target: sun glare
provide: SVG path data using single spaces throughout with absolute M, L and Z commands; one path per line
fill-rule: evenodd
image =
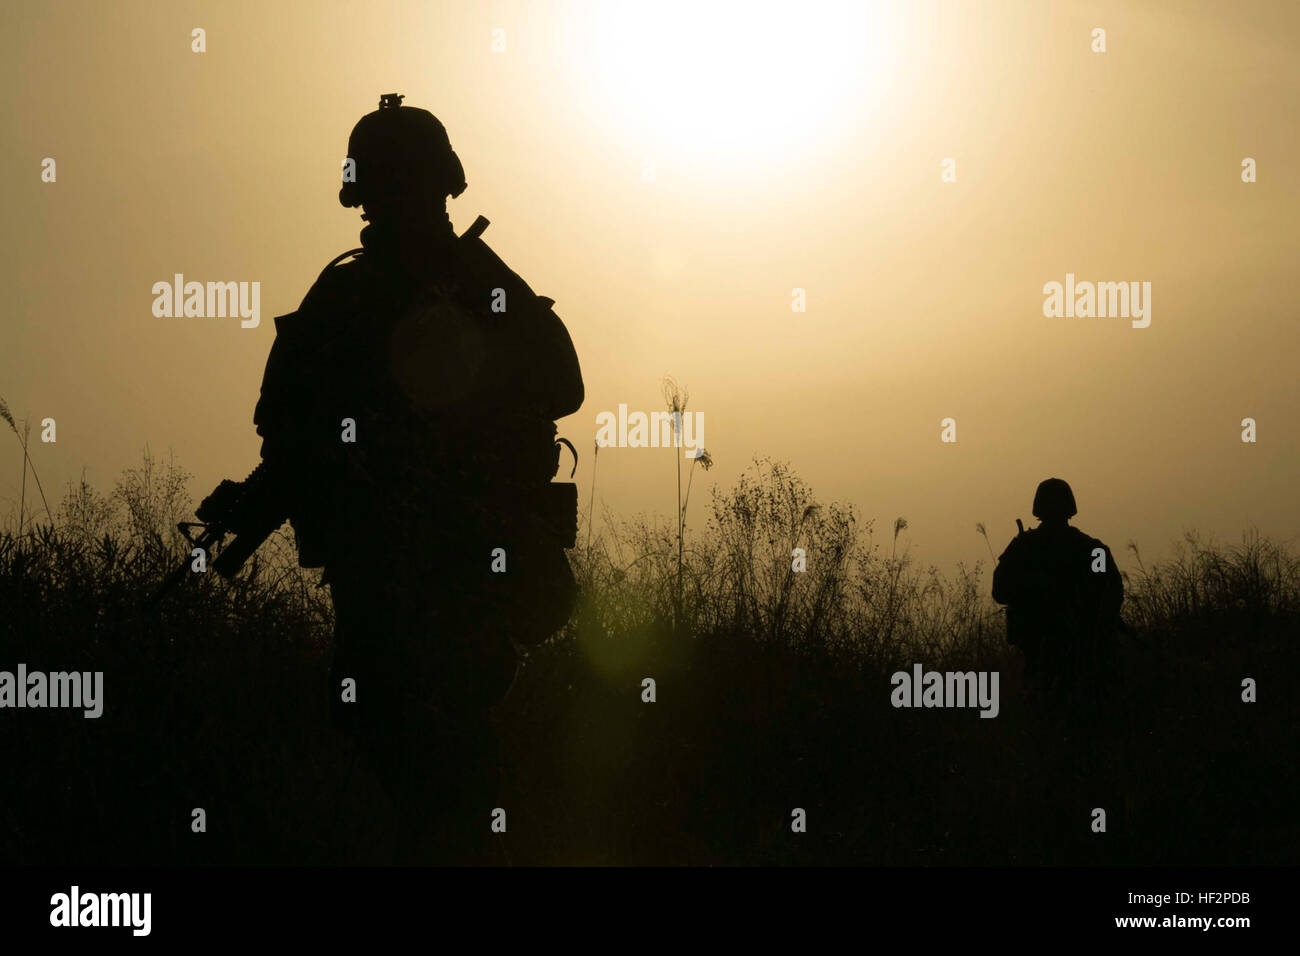
M 635 124 L 648 144 L 685 158 L 732 162 L 803 151 L 821 139 L 837 123 L 860 122 L 884 93 L 897 49 L 897 18 L 870 1 L 790 3 L 666 0 L 653 4 L 601 3 L 593 20 L 599 91 L 627 124 Z

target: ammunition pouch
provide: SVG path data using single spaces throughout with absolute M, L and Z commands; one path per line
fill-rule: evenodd
M 545 489 L 541 519 L 545 533 L 564 549 L 570 549 L 575 546 L 577 535 L 578 496 L 576 482 L 550 482 Z
M 511 635 L 521 645 L 532 646 L 541 643 L 566 624 L 572 614 L 577 595 L 577 585 L 565 551 L 575 546 L 577 535 L 578 495 L 576 483 L 570 481 L 551 481 L 528 495 L 523 518 L 519 524 L 523 535 L 517 543 L 513 566 L 520 572 L 502 584 Z M 577 465 L 576 451 L 565 439 L 556 439 L 551 473 L 558 470 L 561 442 L 574 452 L 574 473 Z

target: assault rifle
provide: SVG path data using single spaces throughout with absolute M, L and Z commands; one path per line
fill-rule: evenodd
M 287 519 L 287 507 L 264 461 L 242 481 L 223 480 L 196 510 L 197 522 L 180 522 L 178 528 L 193 547 L 202 549 L 208 557 L 217 551 L 211 566 L 226 578 L 232 577 L 252 554 Z M 145 608 L 152 608 L 190 573 L 192 559 L 188 556 L 168 576 L 145 603 Z M 226 538 L 232 535 L 234 540 L 225 545 Z

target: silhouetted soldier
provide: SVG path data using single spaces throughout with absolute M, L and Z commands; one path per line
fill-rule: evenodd
M 1039 484 L 1033 503 L 1033 515 L 1041 520 L 1039 527 L 1019 533 L 1002 553 L 993 577 L 993 598 L 1007 607 L 1008 642 L 1019 647 L 1026 660 L 1026 677 L 1068 697 L 1081 690 L 1103 690 L 1089 687 L 1089 683 L 1106 679 L 1123 599 L 1122 579 L 1108 547 L 1067 523 L 1077 512 L 1074 496 L 1067 482 L 1052 477 Z
M 490 845 L 498 760 L 491 712 L 515 678 L 515 642 L 535 644 L 563 624 L 571 608 L 573 581 L 563 549 L 577 513 L 573 485 L 550 484 L 560 459 L 554 420 L 578 410 L 584 396 L 578 361 L 568 334 L 547 300 L 537 296 L 476 237 L 487 221 L 457 238 L 446 213 L 446 200 L 467 188 L 463 169 L 439 120 L 390 93 L 352 131 L 340 202 L 364 209 L 361 247 L 329 264 L 295 313 L 280 317 L 255 416 L 264 459 L 293 491 L 290 511 L 303 567 L 324 567 L 337 615 L 331 692 L 335 718 L 355 735 L 396 804 L 398 859 L 450 862 L 481 861 Z

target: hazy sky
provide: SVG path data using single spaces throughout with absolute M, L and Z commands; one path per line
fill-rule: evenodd
M 514 3 L 48 2 L 0 11 L 8 219 L 3 254 L 8 301 L 0 343 L 0 393 L 17 415 L 58 420 L 58 444 L 31 448 L 50 497 L 82 471 L 104 491 L 146 446 L 193 471 L 196 501 L 222 477 L 242 477 L 256 463 L 259 443 L 250 421 L 277 315 L 293 310 L 328 259 L 358 243 L 359 215 L 336 202 L 349 129 L 392 90 L 444 121 L 470 186 L 449 208 L 460 230 L 481 213 L 493 221 L 485 238 L 564 318 L 582 358 L 588 401 L 561 429 L 583 452 L 580 498 L 586 504 L 598 412 L 660 409 L 660 379 L 670 373 L 688 388 L 716 466 L 692 494 L 732 481 L 755 453 L 789 460 L 823 500 L 848 500 L 883 527 L 905 515 L 916 556 L 941 565 L 988 556 L 973 526 L 983 520 L 1000 550 L 1042 477 L 1064 476 L 1076 489 L 1080 525 L 1120 551 L 1131 538 L 1156 555 L 1191 526 L 1233 541 L 1249 524 L 1282 539 L 1299 534 L 1296 294 L 1300 73 L 1300 6 L 1295 3 L 787 3 Z M 597 499 L 620 513 L 673 511 L 673 451 L 610 448 L 600 453 Z M 151 286 L 180 272 L 189 280 L 261 282 L 261 326 L 244 330 L 237 319 L 155 318 Z M 1138 330 L 1125 318 L 1044 318 L 1044 285 L 1070 273 L 1080 281 L 1151 283 L 1151 326 Z M 22 459 L 13 439 L 0 442 L 0 495 L 17 503 Z M 940 442 L 940 419 L 956 419 L 957 442 Z M 1258 443 L 1241 442 L 1242 418 L 1257 420 Z M 41 182 L 42 158 L 56 159 L 57 183 Z M 1257 183 L 1241 182 L 1244 157 L 1257 161 Z M 206 53 L 191 52 L 193 28 L 206 30 Z M 791 311 L 793 289 L 806 289 L 807 312 Z M 1095 27 L 1106 30 L 1106 53 L 1091 52 Z M 941 182 L 943 159 L 955 160 L 956 182 Z

